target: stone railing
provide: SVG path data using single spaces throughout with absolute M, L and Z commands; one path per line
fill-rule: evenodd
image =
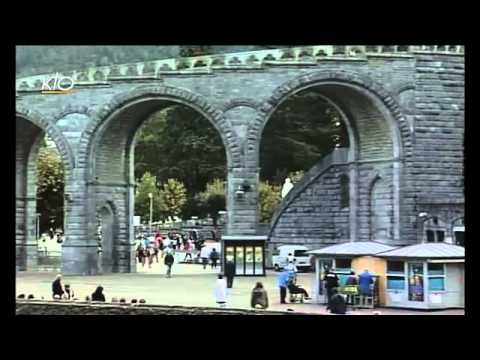
M 16 314 L 19 315 L 312 315 L 299 312 L 289 312 L 262 310 L 255 310 L 227 308 L 223 309 L 218 308 L 153 305 L 140 304 L 140 305 L 101 303 L 95 303 L 64 301 L 19 300 L 17 298 L 16 305 Z
M 306 173 L 305 174 L 299 183 L 294 186 L 283 200 L 279 208 L 275 212 L 272 218 L 270 229 L 268 236 L 270 238 L 277 223 L 283 213 L 300 194 L 311 184 L 333 165 L 337 165 L 346 164 L 348 160 L 348 148 L 337 148 L 325 156 Z
M 296 47 L 221 54 L 156 60 L 126 64 L 122 64 L 107 66 L 91 67 L 86 69 L 61 72 L 61 76 L 67 76 L 73 78 L 76 86 L 96 84 L 97 86 L 108 85 L 113 81 L 136 80 L 153 80 L 169 74 L 207 74 L 217 70 L 247 69 L 251 70 L 262 69 L 268 66 L 295 65 L 316 65 L 318 61 L 351 58 L 364 58 L 377 55 L 406 55 L 418 52 L 435 52 L 449 54 L 463 54 L 465 47 L 457 45 L 422 45 L 418 46 L 390 45 L 367 46 L 361 45 L 318 45 Z M 40 89 L 45 77 L 52 77 L 56 74 L 42 74 L 16 79 L 16 91 L 24 91 Z

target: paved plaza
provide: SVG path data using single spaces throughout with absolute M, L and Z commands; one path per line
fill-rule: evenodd
M 78 298 L 82 300 L 93 292 L 98 284 L 103 286 L 107 301 L 114 297 L 120 298 L 124 297 L 128 302 L 133 298 L 145 298 L 148 304 L 194 306 L 216 307 L 213 295 L 213 289 L 218 271 L 209 267 L 204 270 L 202 266 L 197 264 L 179 264 L 178 260 L 182 260 L 183 254 L 177 254 L 177 261 L 173 268 L 173 278 L 165 278 L 165 268 L 161 260 L 158 264 L 154 262 L 151 269 L 138 265 L 138 273 L 113 274 L 93 276 L 64 276 L 64 284 L 70 284 Z M 250 293 L 256 282 L 261 281 L 268 292 L 271 310 L 304 312 L 312 314 L 328 314 L 324 306 L 315 303 L 293 304 L 280 304 L 279 293 L 276 283 L 277 273 L 268 270 L 266 277 L 235 277 L 233 289 L 229 289 L 228 300 L 228 307 L 248 309 L 250 305 Z M 16 278 L 16 294 L 34 294 L 36 298 L 51 299 L 51 284 L 56 274 L 55 272 L 18 272 Z M 384 315 L 446 315 L 464 315 L 464 310 L 449 310 L 430 312 L 381 308 L 374 311 L 380 311 Z M 298 282 L 312 295 L 314 273 L 298 273 Z M 348 312 L 353 315 L 372 315 L 373 309 L 362 309 Z

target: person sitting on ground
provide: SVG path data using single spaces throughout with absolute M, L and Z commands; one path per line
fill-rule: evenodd
M 261 282 L 257 282 L 251 294 L 251 306 L 252 308 L 256 308 L 267 309 L 269 305 L 267 291 L 263 288 L 263 284 Z
M 332 292 L 332 296 L 330 302 L 329 307 L 328 307 L 331 313 L 336 314 L 346 314 L 346 302 L 344 296 L 338 293 L 337 289 L 333 289 Z
M 95 291 L 93 294 L 92 292 L 91 301 L 97 301 L 106 302 L 105 297 L 103 293 L 103 288 L 102 286 L 98 286 Z
M 61 299 L 65 291 L 61 282 L 62 276 L 61 274 L 57 274 L 56 278 L 52 283 L 52 297 L 55 298 L 55 295 L 58 295 Z
M 64 295 L 66 299 L 70 300 L 71 299 L 74 297 L 74 293 L 72 287 L 71 289 L 70 284 L 65 284 L 65 295 Z

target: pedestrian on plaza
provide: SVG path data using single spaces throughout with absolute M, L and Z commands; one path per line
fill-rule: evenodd
M 56 278 L 52 283 L 52 298 L 55 298 L 56 295 L 62 298 L 64 293 L 65 293 L 64 288 L 62 282 L 62 276 L 61 274 L 57 274 Z
M 167 278 L 171 278 L 171 271 L 174 261 L 175 260 L 173 255 L 172 252 L 168 252 L 165 256 L 164 261 L 164 263 L 167 268 L 166 276 Z
M 280 301 L 281 305 L 286 303 L 285 298 L 286 300 L 288 282 L 290 278 L 290 273 L 289 271 L 283 270 L 283 271 L 279 273 L 277 280 L 278 280 L 278 284 L 280 291 Z
M 70 284 L 65 284 L 65 298 L 68 300 L 73 299 L 74 295 L 73 289 L 71 288 Z
M 333 294 L 333 290 L 337 288 L 339 285 L 339 279 L 337 275 L 335 274 L 335 270 L 333 269 L 329 269 L 331 270 L 327 270 L 327 272 L 324 277 L 325 286 L 327 293 L 327 309 L 329 305 L 330 307 L 330 301 Z
M 218 258 L 219 260 L 219 255 L 215 248 L 213 248 L 211 252 L 209 257 L 211 261 L 211 268 L 214 269 L 214 268 L 216 269 Z
M 151 268 L 155 254 L 155 250 L 153 246 L 149 246 L 148 250 L 147 248 L 148 262 L 149 268 Z
M 186 251 L 185 255 L 184 262 L 186 262 L 188 256 L 192 262 L 193 261 L 192 254 L 192 247 L 189 240 L 188 239 L 184 246 L 184 250 Z
M 267 309 L 269 305 L 267 292 L 264 288 L 262 283 L 261 282 L 257 282 L 251 294 L 251 307 L 254 308 Z
M 143 247 L 144 246 L 140 243 L 137 248 L 137 255 L 139 263 L 143 264 L 142 265 L 143 268 L 145 264 L 145 253 Z
M 329 309 L 331 313 L 336 314 L 346 314 L 346 304 L 345 297 L 341 294 L 338 293 L 337 289 L 333 289 L 332 291 L 332 295 L 328 309 Z
M 206 269 L 208 263 L 209 257 L 209 250 L 207 246 L 203 246 L 201 249 L 200 254 L 201 260 L 202 258 L 203 269 Z
M 219 274 L 216 283 L 214 290 L 214 297 L 216 302 L 219 306 L 223 308 L 226 307 L 227 297 L 227 287 L 226 280 L 224 279 L 222 274 Z
M 233 261 L 232 260 L 228 260 L 225 265 L 225 271 L 224 271 L 226 279 L 227 279 L 227 288 L 232 288 L 233 286 L 233 282 L 235 274 L 235 265 Z
M 359 281 L 358 279 L 360 294 L 362 296 L 371 296 L 371 285 L 374 281 L 372 276 L 366 268 L 364 272 L 359 275 Z
M 97 301 L 106 302 L 105 297 L 103 293 L 103 287 L 99 285 L 96 289 L 94 293 L 92 293 L 91 297 L 91 301 Z
M 296 284 L 296 279 L 295 275 L 290 272 L 290 276 L 287 285 L 287 287 L 291 295 L 294 294 L 303 294 L 306 300 L 310 300 L 309 294 L 308 294 L 307 290 Z

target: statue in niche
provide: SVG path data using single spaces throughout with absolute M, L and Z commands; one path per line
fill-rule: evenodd
M 294 186 L 292 183 L 290 178 L 286 178 L 283 186 L 282 189 L 281 193 L 282 199 L 285 198 L 290 191 Z

